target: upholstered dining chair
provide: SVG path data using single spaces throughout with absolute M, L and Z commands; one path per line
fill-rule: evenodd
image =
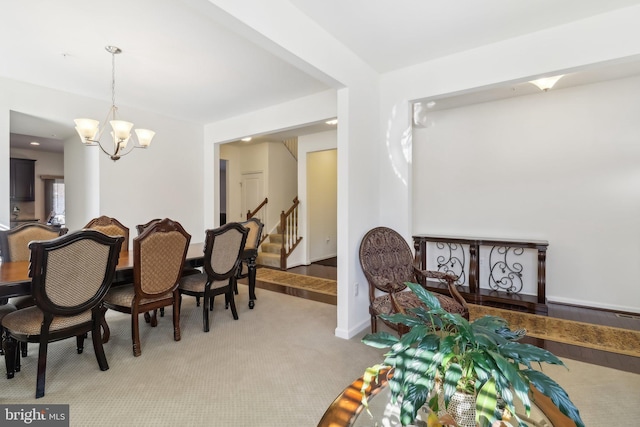
M 237 279 L 248 278 L 250 285 L 250 290 L 255 290 L 256 270 L 256 260 L 258 253 L 258 248 L 261 242 L 262 234 L 264 225 L 259 219 L 254 217 L 239 223 L 243 226 L 248 229 L 248 233 L 246 243 L 236 276 L 236 280 L 234 283 L 234 293 L 238 295 Z M 249 306 L 250 310 L 254 308 L 255 295 L 250 295 Z
M 122 245 L 121 252 L 125 252 L 128 251 L 129 237 L 129 228 L 123 225 L 121 222 L 114 218 L 103 215 L 102 216 L 94 218 L 88 222 L 84 228 L 96 230 L 110 236 L 124 236 L 124 244 Z
M 179 303 L 180 297 L 178 286 L 191 237 L 178 222 L 166 218 L 147 227 L 140 235 L 133 239 L 134 263 L 134 275 L 133 284 L 113 287 L 105 298 L 105 306 L 109 309 L 131 314 L 131 320 L 133 353 L 136 357 L 141 355 L 141 347 L 139 335 L 139 314 L 151 311 L 168 306 L 173 306 L 174 341 L 181 340 L 180 330 L 180 310 Z
M 204 260 L 204 273 L 186 276 L 181 279 L 179 289 L 181 295 L 188 295 L 203 298 L 202 308 L 203 312 L 203 332 L 210 332 L 209 311 L 213 310 L 214 296 L 224 294 L 226 303 L 231 307 L 233 318 L 237 320 L 238 316 L 234 299 L 234 287 L 237 271 L 247 238 L 248 229 L 237 223 L 228 223 L 216 229 L 210 229 L 205 231 Z
M 457 313 L 469 320 L 469 311 L 466 303 L 455 287 L 456 277 L 452 274 L 437 271 L 421 270 L 415 266 L 413 253 L 405 239 L 395 231 L 386 227 L 377 227 L 366 233 L 361 242 L 359 253 L 360 263 L 369 285 L 369 310 L 371 318 L 371 329 L 373 333 L 377 332 L 377 322 L 379 318 L 388 326 L 397 331 L 400 336 L 409 330 L 403 325 L 397 325 L 380 318 L 381 314 L 389 315 L 400 312 L 405 313 L 407 309 L 423 306 L 421 302 L 414 293 L 406 289 L 405 282 L 423 283 L 427 279 L 435 279 L 446 283 L 449 295 L 437 293 L 436 296 L 439 300 L 443 309 L 452 313 Z
M 100 370 L 108 370 L 108 365 L 102 343 L 100 328 L 104 315 L 103 299 L 110 287 L 115 273 L 119 251 L 123 241 L 123 237 L 110 237 L 92 230 L 82 230 L 47 241 L 32 241 L 29 245 L 31 252 L 30 274 L 32 278 L 31 289 L 35 302 L 35 306 L 22 309 L 5 315 L 2 321 L 5 332 L 5 360 L 7 368 L 7 378 L 13 378 L 16 372 L 20 371 L 20 357 L 17 342 L 30 342 L 39 343 L 39 351 L 37 375 L 36 398 L 44 397 L 48 343 L 76 336 L 78 354 L 83 352 L 85 334 L 91 332 L 93 345 Z
M 140 224 L 136 225 L 136 228 L 138 235 L 142 234 L 149 226 L 160 221 L 160 218 L 156 218 L 151 220 L 144 224 Z M 157 326 L 157 314 L 155 309 L 152 317 L 149 312 L 145 312 L 144 317 L 146 322 L 151 324 L 153 327 Z M 185 265 L 182 272 L 182 276 L 193 274 L 198 274 L 202 272 L 198 269 L 187 265 Z M 164 318 L 164 307 L 160 307 L 160 316 Z M 199 306 L 199 299 L 198 304 Z
M 5 262 L 20 261 L 29 261 L 31 254 L 29 247 L 29 242 L 36 240 L 49 240 L 58 237 L 67 233 L 69 229 L 62 227 L 53 227 L 34 222 L 28 222 L 7 230 L 0 230 L 0 252 Z M 26 295 L 12 298 L 8 301 L 17 309 L 22 309 L 36 305 L 31 295 Z M 21 345 L 22 356 L 27 357 L 27 343 L 23 342 Z

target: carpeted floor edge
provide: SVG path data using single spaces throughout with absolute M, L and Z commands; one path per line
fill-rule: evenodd
M 636 357 L 640 357 L 640 331 L 593 324 L 538 315 L 484 306 L 469 304 L 471 321 L 485 315 L 491 315 L 501 317 L 507 320 L 512 329 L 525 328 L 528 336 L 578 346 Z

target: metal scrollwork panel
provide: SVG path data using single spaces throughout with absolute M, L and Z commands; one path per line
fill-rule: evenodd
M 438 250 L 438 254 L 436 258 L 437 270 L 442 272 L 455 274 L 458 279 L 455 283 L 462 284 L 466 283 L 466 277 L 465 268 L 466 258 L 465 251 L 462 245 L 454 243 L 449 243 L 437 242 L 435 245 Z
M 521 293 L 523 286 L 523 265 L 514 258 L 521 256 L 524 252 L 524 248 L 501 247 L 495 246 L 490 250 L 489 261 L 490 271 L 488 280 L 488 284 L 491 289 L 499 291 L 505 291 L 508 293 Z

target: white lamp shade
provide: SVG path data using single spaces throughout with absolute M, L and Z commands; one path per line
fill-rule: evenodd
M 97 134 L 99 130 L 99 121 L 91 119 L 83 118 L 73 120 L 77 126 L 75 128 L 81 138 L 83 143 L 89 143 L 95 140 Z
M 110 133 L 114 143 L 114 150 L 116 151 L 120 151 L 124 150 L 127 146 L 130 136 L 124 139 L 122 139 L 116 138 L 114 133 L 113 131 Z
M 555 76 L 551 77 L 538 79 L 538 80 L 531 81 L 529 82 L 533 84 L 543 91 L 547 91 L 552 88 L 559 79 L 563 77 L 563 75 L 558 75 L 560 76 Z
M 117 141 L 122 141 L 126 140 L 130 137 L 131 131 L 132 126 L 133 128 L 133 123 L 120 120 L 111 120 L 110 123 L 113 130 L 113 134 L 114 134 Z
M 135 129 L 135 132 L 137 136 L 138 142 L 141 147 L 147 147 L 150 145 L 151 141 L 155 134 L 155 132 L 147 129 Z

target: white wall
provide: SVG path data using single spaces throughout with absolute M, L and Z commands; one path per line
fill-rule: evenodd
M 83 147 L 78 139 L 65 141 L 65 165 L 65 181 L 66 199 L 70 213 L 71 209 L 84 212 L 74 215 L 70 214 L 66 226 L 71 230 L 82 228 L 92 217 L 103 214 L 115 217 L 132 230 L 138 225 L 156 217 L 170 217 L 180 222 L 193 237 L 192 242 L 200 242 L 204 240 L 203 211 L 203 126 L 173 119 L 120 105 L 119 113 L 137 126 L 154 129 L 157 133 L 150 148 L 145 150 L 138 149 L 114 163 L 107 156 L 98 153 L 96 147 Z M 108 99 L 101 101 L 0 78 L 0 160 L 5 167 L 0 168 L 0 184 L 7 195 L 9 186 L 9 111 L 15 111 L 64 123 L 73 129 L 73 119 L 77 117 L 103 117 L 109 107 Z M 8 219 L 8 199 L 0 198 L 0 222 Z
M 549 300 L 597 307 L 640 312 L 640 288 L 632 285 L 640 275 L 640 248 L 637 237 L 640 233 L 640 111 L 637 95 L 640 91 L 640 76 L 548 92 L 428 114 L 428 128 L 414 130 L 413 143 L 413 229 L 416 234 L 424 233 L 548 240 L 547 265 L 547 296 Z
M 310 206 L 317 202 L 313 198 L 314 192 L 314 185 L 324 186 L 323 180 L 327 178 L 323 176 L 317 178 L 309 176 L 308 169 L 309 156 L 313 153 L 337 149 L 337 130 L 301 136 L 298 139 L 298 196 L 301 202 L 299 211 L 300 219 L 299 227 L 305 238 L 297 250 L 290 258 L 293 263 L 308 265 L 311 261 L 312 253 L 319 257 L 321 252 L 318 248 L 311 248 L 320 245 L 328 253 L 335 249 L 336 255 L 338 251 L 337 242 L 337 168 L 334 172 L 336 175 L 331 178 L 336 180 L 334 189 L 335 193 L 333 202 L 335 206 L 331 207 L 322 206 L 324 218 L 330 220 L 332 208 L 333 210 L 333 224 L 329 229 L 329 236 L 335 236 L 335 242 L 329 241 L 329 249 L 324 242 L 327 231 L 313 231 L 314 224 L 310 219 Z M 336 169 L 338 160 L 336 150 L 335 167 Z M 322 242 L 316 241 L 318 236 L 322 236 Z
M 308 236 L 309 258 L 310 262 L 337 256 L 337 150 L 329 150 L 312 152 L 307 154 L 307 195 L 309 232 Z

